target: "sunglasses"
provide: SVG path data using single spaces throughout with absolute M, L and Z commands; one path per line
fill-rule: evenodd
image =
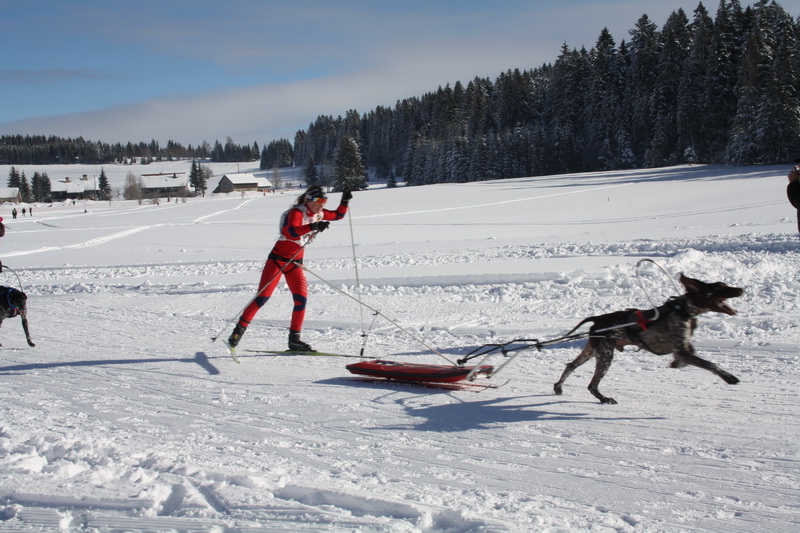
M 316 203 L 320 205 L 325 205 L 327 202 L 327 198 L 317 197 L 315 198 L 309 198 L 308 201 Z

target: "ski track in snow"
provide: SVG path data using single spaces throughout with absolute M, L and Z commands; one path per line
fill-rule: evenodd
M 145 226 L 134 228 L 118 232 L 105 236 L 75 244 L 67 245 L 60 247 L 49 247 L 23 251 L 5 253 L 4 257 L 16 257 L 38 253 L 56 251 L 66 249 L 78 249 L 103 244 L 116 239 L 121 239 L 142 231 L 157 227 L 158 226 Z
M 797 385 L 800 374 L 800 247 L 795 234 L 779 233 L 616 239 L 521 245 L 500 241 L 441 247 L 431 244 L 393 252 L 358 250 L 362 287 L 353 284 L 353 258 L 337 257 L 306 261 L 309 269 L 332 281 L 336 289 L 309 276 L 311 294 L 304 338 L 327 351 L 436 364 L 444 362 L 381 317 L 374 317 L 337 291 L 356 295 L 453 360 L 477 346 L 519 337 L 549 339 L 561 335 L 586 316 L 631 307 L 648 307 L 633 266 L 641 258 L 654 258 L 670 272 L 746 287 L 746 295 L 731 302 L 739 313 L 732 317 L 702 315 L 695 340 L 699 353 L 742 379 L 734 388 L 701 369 L 668 369 L 669 358 L 629 350 L 619 355 L 601 387 L 621 404 L 601 406 L 586 390 L 594 364 L 579 368 L 566 383 L 563 396 L 552 395 L 552 384 L 582 345 L 575 341 L 520 355 L 498 379 L 499 389 L 451 390 L 365 379 L 347 373 L 342 358 L 266 356 L 242 352 L 237 366 L 219 343 L 209 341 L 251 296 L 265 256 L 184 261 L 175 255 L 141 254 L 139 263 L 102 255 L 105 246 L 192 225 L 210 232 L 208 219 L 247 215 L 245 202 L 223 210 L 210 201 L 206 214 L 191 213 L 188 223 L 138 221 L 102 236 L 50 248 L 97 250 L 82 264 L 52 264 L 21 269 L 36 349 L 26 349 L 17 319 L 7 319 L 2 330 L 0 409 L 0 531 L 82 530 L 97 531 L 194 531 L 565 532 L 796 531 L 800 525 Z M 245 335 L 243 348 L 283 348 L 292 298 L 282 285 Z M 654 298 L 662 301 L 674 292 L 660 272 L 644 269 L 640 272 Z M 22 257 L 21 250 L 2 254 L 2 259 Z M 772 201 L 754 202 L 769 211 Z

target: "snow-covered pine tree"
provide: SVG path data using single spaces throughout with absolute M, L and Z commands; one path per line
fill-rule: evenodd
M 353 190 L 362 190 L 367 188 L 366 171 L 362 161 L 360 149 L 355 139 L 347 134 L 339 138 L 339 143 L 336 152 L 334 163 L 334 168 L 333 185 L 335 190 L 340 191 L 347 187 Z

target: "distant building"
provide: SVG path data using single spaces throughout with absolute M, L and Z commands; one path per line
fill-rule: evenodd
M 217 187 L 213 191 L 213 193 L 228 193 L 236 191 L 246 191 L 269 192 L 272 190 L 272 184 L 265 178 L 260 178 L 250 173 L 237 173 L 235 174 L 226 174 L 222 176 Z
M 73 179 L 68 177 L 61 179 L 50 178 L 50 199 L 53 201 L 63 201 L 73 199 L 86 199 L 93 198 L 95 199 L 99 197 L 99 191 L 96 178 L 90 179 L 85 175 L 78 179 Z
M 4 188 L 0 187 L 0 202 L 9 202 L 20 203 L 21 199 L 18 187 L 6 187 Z
M 140 178 L 140 185 L 141 193 L 143 198 L 183 197 L 194 195 L 194 187 L 190 184 L 185 172 L 174 172 L 172 173 L 142 174 Z

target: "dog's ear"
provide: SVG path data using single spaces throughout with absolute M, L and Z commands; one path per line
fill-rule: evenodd
M 679 280 L 689 293 L 696 293 L 702 291 L 702 283 L 700 281 L 686 276 L 682 273 L 680 273 L 680 278 Z

